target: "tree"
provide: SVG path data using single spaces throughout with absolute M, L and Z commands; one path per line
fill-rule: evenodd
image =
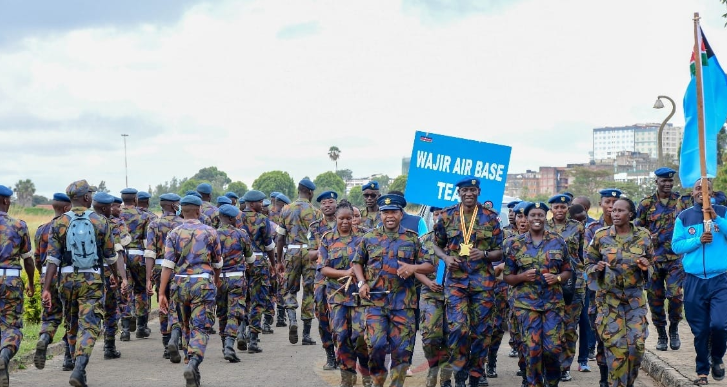
M 36 190 L 34 183 L 29 179 L 18 181 L 15 186 L 14 191 L 17 197 L 18 205 L 24 207 L 31 207 L 33 200 L 33 196 Z
M 316 190 L 322 192 L 327 190 L 331 190 L 335 191 L 341 195 L 345 193 L 346 185 L 344 181 L 337 175 L 333 172 L 330 171 L 322 173 L 315 178 L 314 183 L 316 186 Z
M 347 200 L 360 209 L 360 210 L 365 208 L 365 202 L 363 196 L 362 189 L 361 191 L 361 186 L 353 186 L 347 196 Z
M 391 180 L 388 175 L 382 175 L 384 174 L 380 175 L 377 175 L 372 178 L 372 180 L 378 181 L 381 194 L 384 194 L 388 193 Z
M 268 171 L 260 175 L 252 184 L 253 189 L 261 191 L 267 194 L 274 191 L 280 192 L 292 199 L 296 198 L 297 187 L 291 176 L 287 172 L 279 171 Z
M 605 188 L 613 185 L 613 173 L 611 170 L 601 169 L 601 170 L 582 167 L 576 167 L 570 172 L 574 179 L 572 184 L 569 185 L 569 191 L 578 196 L 586 196 L 590 198 L 592 202 L 597 203 L 599 199 L 598 190 Z
M 346 169 L 342 170 L 336 170 L 335 172 L 340 178 L 344 180 L 344 181 L 351 180 L 353 177 L 352 171 L 349 169 Z
M 110 191 L 111 190 L 107 189 L 106 184 L 104 180 L 103 180 L 98 184 L 97 188 L 98 192 L 109 193 Z
M 203 182 L 192 178 L 190 179 L 184 179 L 182 183 L 180 185 L 178 191 L 177 191 L 179 195 L 184 196 L 186 192 L 191 191 L 196 191 L 196 187 Z
M 652 195 L 655 191 L 655 187 L 653 187 L 648 184 L 640 185 L 634 182 L 611 182 L 611 188 L 615 188 L 621 190 L 623 194 L 624 194 L 638 205 L 639 202 L 646 197 Z
M 335 162 L 335 170 L 337 170 L 337 160 L 339 159 L 341 151 L 337 146 L 331 146 L 328 151 L 328 155 L 331 160 Z
M 406 193 L 406 187 L 408 176 L 409 175 L 398 175 L 400 176 L 396 177 L 388 187 L 389 191 L 394 190 L 400 191 Z
M 233 192 L 235 193 L 241 198 L 249 191 L 248 186 L 244 183 L 240 181 L 236 181 L 231 183 L 227 186 L 227 191 Z
M 40 205 L 45 205 L 50 204 L 50 202 L 48 198 L 44 196 L 40 195 L 33 195 L 32 202 L 33 207 Z
M 224 171 L 218 170 L 218 168 L 214 166 L 204 168 L 200 169 L 196 174 L 190 178 L 193 179 L 210 182 L 210 183 L 217 182 L 221 183 L 222 186 L 226 186 L 228 184 L 232 182 L 232 181 Z

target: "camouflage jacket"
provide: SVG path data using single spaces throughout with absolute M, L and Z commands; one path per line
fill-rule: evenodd
M 65 214 L 55 220 L 52 227 L 48 241 L 48 248 L 47 252 L 46 263 L 52 263 L 58 266 L 67 266 L 71 264 L 70 262 L 61 262 L 66 251 L 66 235 L 71 219 Z M 114 247 L 114 240 L 110 223 L 105 217 L 93 212 L 89 216 L 89 220 L 94 227 L 96 234 L 96 243 L 101 254 L 99 258 L 104 259 L 105 263 L 109 265 L 115 264 L 117 257 Z M 74 207 L 70 210 L 76 214 L 81 214 L 88 209 L 83 207 Z
M 165 242 L 170 231 L 182 224 L 183 220 L 182 218 L 173 213 L 164 213 L 161 217 L 151 222 L 147 229 L 147 238 L 145 242 L 145 250 L 144 254 L 145 258 L 158 259 L 162 259 L 164 256 Z
M 646 228 L 652 236 L 653 245 L 656 262 L 671 261 L 680 257 L 672 251 L 671 242 L 676 218 L 680 212 L 679 193 L 672 193 L 665 204 L 656 194 L 641 200 L 637 208 L 636 218 L 634 224 L 637 226 Z
M 120 217 L 126 225 L 128 232 L 131 237 L 131 242 L 126 246 L 130 249 L 143 249 L 146 238 L 146 231 L 151 220 L 151 217 L 148 212 L 142 211 L 134 207 L 129 208 L 124 208 L 121 210 Z
M 350 235 L 346 236 L 341 236 L 335 228 L 321 236 L 319 252 L 319 262 L 316 269 L 320 273 L 323 267 L 328 267 L 339 270 L 348 270 L 351 266 L 351 262 L 357 247 L 364 235 L 363 232 L 353 229 Z M 327 298 L 329 304 L 340 304 L 348 306 L 357 306 L 357 299 L 351 294 L 357 291 L 356 279 L 353 277 L 347 291 L 345 291 L 345 281 L 340 282 L 336 279 L 324 277 L 325 281 Z
M 285 235 L 287 245 L 292 244 L 308 244 L 308 226 L 317 218 L 316 214 L 316 210 L 309 201 L 300 199 L 300 198 L 289 205 L 287 205 L 282 209 L 277 231 L 281 235 Z
M 23 260 L 33 256 L 31 241 L 29 232 L 26 223 L 23 221 L 9 216 L 6 212 L 0 211 L 0 268 L 15 268 L 20 269 Z
M 236 228 L 230 225 L 224 225 L 217 229 L 217 233 L 219 237 L 223 262 L 222 272 L 230 272 L 245 271 L 246 267 L 246 258 L 253 255 L 252 245 L 249 235 L 244 229 Z
M 213 268 L 221 269 L 223 265 L 220 241 L 215 229 L 203 224 L 198 219 L 184 221 L 181 225 L 170 231 L 166 239 L 163 266 L 174 270 L 176 274 L 186 275 L 201 274 L 213 274 Z

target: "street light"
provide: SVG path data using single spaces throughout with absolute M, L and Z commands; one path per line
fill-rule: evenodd
M 663 154 L 662 137 L 664 128 L 667 123 L 675 113 L 675 104 L 673 100 L 668 96 L 660 95 L 654 104 L 653 108 L 658 109 L 664 108 L 664 105 L 661 99 L 663 98 L 668 100 L 672 104 L 672 109 L 669 115 L 664 120 L 659 128 L 658 133 L 657 145 L 658 147 L 658 167 L 663 166 Z
M 125 171 L 125 177 L 126 187 L 128 187 L 129 186 L 128 181 L 128 170 L 127 157 L 127 153 L 126 138 L 130 135 L 126 134 L 120 134 L 123 138 L 124 144 L 124 151 Z

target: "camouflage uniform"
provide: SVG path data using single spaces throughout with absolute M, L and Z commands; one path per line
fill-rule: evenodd
M 104 309 L 104 336 L 105 340 L 114 340 L 118 328 L 119 314 L 119 300 L 121 296 L 119 288 L 112 288 L 110 279 L 113 275 L 110 268 L 108 268 L 108 264 L 104 263 L 104 282 L 105 286 Z M 124 242 L 128 243 L 130 239 L 127 234 L 122 234 L 123 230 L 114 222 L 110 219 L 106 218 L 109 224 L 114 245 L 114 251 L 120 256 L 124 254 Z
M 31 241 L 26 222 L 10 217 L 6 212 L 0 211 L 0 265 L 2 293 L 0 293 L 0 312 L 3 316 L 0 320 L 0 337 L 2 349 L 10 349 L 11 357 L 17 352 L 22 339 L 24 295 L 24 286 L 21 275 L 23 260 L 33 256 Z
M 127 259 L 126 263 L 127 271 L 130 275 L 130 281 L 134 296 L 134 304 L 137 317 L 137 324 L 146 328 L 146 319 L 148 319 L 149 307 L 149 297 L 146 291 L 146 261 L 143 255 L 144 244 L 146 240 L 146 232 L 151 219 L 148 212 L 144 212 L 134 207 L 122 209 L 120 215 L 127 227 L 131 240 L 126 249 Z M 145 329 L 141 328 L 137 333 L 137 337 L 143 337 L 139 334 Z
M 561 284 L 548 285 L 542 275 L 548 273 L 556 275 L 571 270 L 568 247 L 563 239 L 556 234 L 545 231 L 543 239 L 538 247 L 534 245 L 529 232 L 506 241 L 504 248 L 505 265 L 503 275 L 516 275 L 534 269 L 541 275 L 534 282 L 522 282 L 512 287 L 513 310 L 517 320 L 526 353 L 526 365 L 527 385 L 532 387 L 549 386 L 557 386 L 560 380 L 561 373 L 560 358 L 564 324 L 563 323 L 564 304 Z
M 237 337 L 238 327 L 246 316 L 245 297 L 247 293 L 247 281 L 245 277 L 246 265 L 246 259 L 253 257 L 253 252 L 249 235 L 245 230 L 226 225 L 218 228 L 217 233 L 219 237 L 223 261 L 223 266 L 221 270 L 221 285 L 217 292 L 216 304 L 220 330 L 220 335 L 223 339 L 227 337 Z
M 381 224 L 381 217 L 379 211 L 375 211 L 369 212 L 368 208 L 365 208 L 359 212 L 361 212 L 361 227 L 367 229 L 373 229 Z
M 598 292 L 597 301 L 598 316 L 595 321 L 596 330 L 604 344 L 606 361 L 608 368 L 608 384 L 613 387 L 633 386 L 645 351 L 645 341 L 648 336 L 648 324 L 646 314 L 646 307 L 643 297 L 643 289 L 649 274 L 637 267 L 636 260 L 640 257 L 645 257 L 651 262 L 653 258 L 653 250 L 649 231 L 640 227 L 632 227 L 632 235 L 624 236 L 617 235 L 614 226 L 599 229 L 588 246 L 587 251 L 589 281 L 598 281 L 604 284 Z M 606 261 L 611 266 L 602 272 L 596 272 L 595 268 L 599 261 Z M 608 270 L 610 279 L 603 280 Z
M 254 260 L 250 260 L 247 266 L 249 276 L 248 279 L 249 315 L 248 319 L 251 332 L 258 334 L 262 332 L 261 322 L 266 308 L 270 302 L 270 263 L 264 252 L 272 251 L 274 246 L 273 237 L 273 231 L 268 218 L 264 215 L 251 210 L 246 209 L 241 211 L 241 221 L 240 228 L 244 229 L 250 237 L 251 241 Z
M 416 232 L 399 227 L 398 231 L 394 233 L 386 231 L 383 226 L 366 233 L 357 248 L 352 262 L 361 265 L 371 293 L 370 300 L 361 300 L 361 305 L 367 307 L 366 312 L 367 340 L 369 355 L 369 369 L 376 386 L 382 386 L 386 377 L 385 356 L 389 350 L 391 355 L 392 386 L 402 386 L 411 360 L 415 336 L 415 318 L 414 311 L 417 307 L 416 282 L 414 275 L 404 280 L 397 275 L 398 261 L 413 264 L 432 263 L 424 254 Z M 390 290 L 389 294 L 382 293 Z
M 175 276 L 170 282 L 171 288 L 170 293 L 177 310 L 176 321 L 181 323 L 186 345 L 188 359 L 197 359 L 197 366 L 202 362 L 209 337 L 207 332 L 213 327 L 216 290 L 214 282 L 213 267 L 219 269 L 223 266 L 220 242 L 216 230 L 203 224 L 197 219 L 183 221 L 181 225 L 169 232 L 165 242 L 165 251 L 162 266 L 173 270 Z
M 63 309 L 62 304 L 58 295 L 58 287 L 53 285 L 50 289 L 51 299 L 51 308 L 42 308 L 41 313 L 41 327 L 39 332 L 39 336 L 44 333 L 48 334 L 52 342 L 52 340 L 63 319 Z M 35 266 L 39 273 L 40 283 L 44 285 L 46 268 L 45 264 L 47 253 L 50 233 L 54 221 L 60 217 L 55 217 L 50 222 L 40 225 L 36 231 L 34 239 L 35 245 Z M 65 334 L 63 340 L 66 341 Z
M 589 306 L 588 315 L 593 332 L 597 332 L 597 328 L 595 324 L 597 313 L 597 302 L 601 302 L 599 293 L 589 289 L 587 289 L 587 295 L 589 298 Z M 597 220 L 586 225 L 586 231 L 584 235 L 584 256 L 587 252 L 587 249 L 595 235 L 596 231 L 606 226 L 603 216 Z M 607 367 L 604 351 L 603 342 L 597 333 L 596 336 L 596 360 L 599 367 Z
M 282 278 L 284 278 L 284 273 L 276 273 L 277 275 L 270 277 L 270 302 L 276 306 L 278 315 L 278 322 L 275 326 L 285 326 L 285 313 L 283 293 Z M 275 212 L 271 211 L 268 217 L 272 229 L 274 234 L 277 229 L 279 218 L 279 212 Z M 272 250 L 275 256 L 276 251 Z M 276 261 L 278 258 L 276 255 Z
M 133 316 L 133 307 L 132 300 L 133 296 L 130 291 L 127 295 L 119 294 L 119 297 L 117 301 L 119 312 L 121 320 L 131 320 Z M 122 237 L 122 245 L 125 249 L 131 241 L 131 237 L 128 232 L 128 228 L 123 220 L 119 217 L 112 217 L 107 219 L 118 227 Z M 126 255 L 124 251 L 124 254 L 117 257 L 123 261 L 127 276 L 127 280 L 131 278 L 130 274 L 126 266 Z M 120 289 L 116 291 L 120 293 Z
M 329 306 L 326 300 L 326 279 L 318 269 L 315 274 L 314 294 L 315 310 L 315 316 L 318 320 L 318 326 L 323 348 L 328 348 L 334 346 L 333 338 L 329 318 Z M 312 222 L 309 227 L 309 250 L 316 251 L 319 249 L 321 237 L 327 232 L 331 230 L 335 227 L 335 221 L 331 224 L 324 218 Z M 319 268 L 321 264 L 321 257 L 319 254 L 317 265 Z
M 218 212 L 218 208 L 211 203 L 206 201 L 203 201 L 200 210 L 201 214 L 205 215 L 209 220 L 210 224 L 208 225 L 212 225 L 214 215 Z
M 484 375 L 484 361 L 490 338 L 488 333 L 492 331 L 492 314 L 495 300 L 494 295 L 495 278 L 492 264 L 485 259 L 474 260 L 462 255 L 460 268 L 447 270 L 444 287 L 446 311 L 446 318 L 448 325 L 448 343 L 450 354 L 450 364 L 455 372 L 468 371 L 472 377 L 479 378 Z M 474 248 L 484 251 L 500 250 L 504 238 L 496 213 L 478 204 L 472 242 Z M 463 238 L 460 222 L 460 204 L 443 210 L 434 228 L 435 241 L 438 246 L 449 251 L 453 254 L 458 255 Z M 466 218 L 467 228 L 470 221 Z M 473 214 L 466 214 L 468 218 Z

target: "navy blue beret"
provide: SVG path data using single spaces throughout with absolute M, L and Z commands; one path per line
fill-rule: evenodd
M 224 194 L 226 195 L 225 196 L 231 199 L 239 199 L 239 195 L 238 195 L 234 192 L 228 192 Z
M 181 198 L 179 195 L 172 193 L 166 193 L 160 196 L 160 201 L 166 201 L 177 202 L 181 200 Z
M 270 193 L 270 197 L 275 198 L 281 194 L 281 193 L 277 191 L 274 191 Z
M 137 199 L 140 200 L 148 200 L 151 198 L 151 194 L 147 192 L 143 191 L 139 191 L 137 195 Z
M 519 200 L 515 200 L 508 203 L 507 204 L 507 208 L 512 209 L 514 209 L 516 205 L 522 202 Z
M 53 195 L 53 199 L 54 201 L 65 202 L 70 203 L 71 201 L 69 197 L 64 193 L 54 193 Z
M 268 199 L 264 199 L 262 205 L 263 203 L 263 207 L 267 207 L 271 205 L 271 201 Z
M 548 201 L 549 204 L 559 203 L 563 203 L 566 204 L 571 202 L 572 198 L 569 196 L 565 194 L 559 194 L 550 198 Z
M 122 204 L 123 202 L 121 198 L 114 196 L 114 203 L 118 204 Z
M 608 188 L 610 189 L 604 189 L 599 191 L 599 195 L 600 194 L 602 198 L 605 197 L 614 197 L 619 198 L 622 194 L 621 190 L 616 189 L 612 189 Z
M 663 167 L 654 171 L 654 173 L 657 177 L 662 178 L 673 178 L 676 172 L 676 171 L 670 168 L 664 167 Z
M 243 196 L 243 200 L 246 202 L 254 202 L 261 201 L 265 199 L 266 199 L 266 195 L 262 192 L 257 190 L 250 190 Z
M 200 183 L 196 188 L 197 192 L 201 193 L 202 194 L 211 194 L 212 192 L 212 188 L 210 184 L 206 183 Z
M 195 196 L 201 199 L 201 197 L 200 193 L 196 191 L 190 190 L 185 193 L 185 196 L 190 196 L 188 195 Z
M 437 211 L 441 211 L 442 208 L 438 207 L 430 207 L 430 209 L 429 209 L 432 213 Z
M 128 187 L 130 188 L 126 188 L 120 191 L 121 194 L 137 194 L 138 192 L 136 189 L 132 188 Z
M 224 204 L 219 207 L 219 213 L 230 217 L 236 217 L 240 212 L 240 211 L 237 207 L 230 204 Z
M 480 185 L 480 181 L 478 178 L 474 177 L 465 177 L 457 182 L 455 185 L 459 188 L 475 187 L 479 187 Z
M 228 204 L 232 204 L 232 200 L 229 198 L 225 196 L 218 196 L 216 200 L 217 204 L 219 205 Z
M 574 194 L 570 193 L 572 192 L 565 191 L 564 193 L 563 191 L 563 195 L 567 195 L 568 196 L 572 199 L 574 198 Z
M 114 201 L 114 197 L 111 195 L 107 193 L 103 192 L 97 192 L 93 197 L 93 201 L 102 204 L 112 204 Z
M 378 198 L 377 203 L 379 207 L 379 210 L 403 210 L 407 203 L 404 197 L 399 195 L 388 194 L 382 196 Z
M 373 190 L 379 190 L 379 183 L 376 181 L 369 181 L 369 182 L 363 185 L 361 189 L 364 190 L 370 189 Z
M 290 204 L 291 202 L 291 200 L 285 195 L 281 193 L 281 194 L 278 195 L 276 199 L 285 203 L 286 204 Z
M 188 195 L 181 199 L 180 203 L 182 206 L 187 205 L 191 205 L 200 206 L 202 205 L 202 201 L 199 197 L 192 195 Z
M 337 201 L 338 195 L 335 191 L 325 191 L 318 196 L 316 200 L 319 204 L 322 200 L 327 199 L 336 199 Z
M 316 189 L 316 185 L 308 178 L 303 178 L 299 183 L 299 185 L 303 186 L 313 191 Z
M 524 214 L 527 215 L 534 209 L 541 209 L 545 211 L 547 213 L 549 210 L 548 206 L 545 203 L 541 202 L 532 202 L 534 203 L 529 203 L 524 209 Z
M 514 205 L 516 206 L 512 209 L 516 212 L 524 213 L 525 209 L 531 202 L 526 201 L 522 201 L 516 205 Z

